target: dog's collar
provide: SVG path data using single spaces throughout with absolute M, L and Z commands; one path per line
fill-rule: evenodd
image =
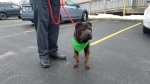
M 79 52 L 81 52 L 88 44 L 88 42 L 84 43 L 78 43 L 74 37 L 72 39 L 72 44 L 75 50 Z

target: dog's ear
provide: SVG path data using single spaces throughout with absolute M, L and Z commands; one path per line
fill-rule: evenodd
M 86 23 L 90 25 L 90 27 L 92 27 L 92 23 L 88 22 Z
M 76 26 L 74 27 L 77 29 L 81 27 L 82 26 L 82 22 L 77 22 Z

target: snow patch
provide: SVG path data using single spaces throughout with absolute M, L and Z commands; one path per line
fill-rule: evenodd
M 6 57 L 14 55 L 16 55 L 18 54 L 11 51 L 5 53 L 1 55 L 0 54 L 0 59 L 6 58 Z
M 89 15 L 89 18 L 100 18 L 113 19 L 128 19 L 139 20 L 143 20 L 144 16 L 145 15 L 134 15 L 122 16 L 110 14 L 99 14 L 97 15 Z

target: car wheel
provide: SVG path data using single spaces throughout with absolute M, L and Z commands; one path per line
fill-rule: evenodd
M 5 13 L 0 13 L 0 18 L 1 20 L 5 20 L 7 17 Z
M 84 21 L 88 20 L 87 19 L 87 13 L 85 12 L 83 12 L 81 20 Z
M 150 30 L 143 25 L 143 33 L 146 33 L 144 34 L 149 33 Z

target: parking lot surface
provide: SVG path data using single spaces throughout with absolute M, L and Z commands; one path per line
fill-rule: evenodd
M 73 35 L 74 29 L 73 25 L 70 23 L 62 23 L 60 29 L 58 44 L 59 48 L 59 52 L 67 56 L 67 60 L 51 59 L 51 68 L 41 68 L 38 53 L 36 41 L 36 33 L 34 29 L 34 25 L 30 22 L 26 22 L 19 20 L 7 20 L 3 21 L 0 21 L 0 80 L 0 84 L 149 84 L 150 82 L 150 43 L 149 45 L 150 39 L 150 35 L 146 35 L 142 33 L 142 22 L 126 21 L 91 21 L 93 26 L 93 39 L 89 42 L 91 42 L 91 52 L 88 63 L 91 68 L 90 70 L 85 70 L 83 65 L 84 61 L 84 53 L 81 51 L 79 59 L 80 63 L 78 69 L 74 69 L 73 66 L 75 62 L 73 55 L 73 48 L 71 44 L 71 39 Z

